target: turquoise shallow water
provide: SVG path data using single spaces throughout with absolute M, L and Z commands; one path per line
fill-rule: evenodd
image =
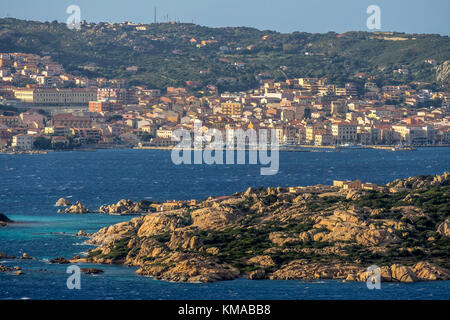
M 71 257 L 93 247 L 84 244 L 85 239 L 72 236 L 79 230 L 94 232 L 100 228 L 130 218 L 99 215 L 58 215 L 54 204 L 59 197 L 67 197 L 74 201 L 80 200 L 92 209 L 102 204 L 117 202 L 122 198 L 154 200 L 204 198 L 210 195 L 224 195 L 243 190 L 250 186 L 308 185 L 320 183 L 329 184 L 334 179 L 357 179 L 378 183 L 385 183 L 394 179 L 416 175 L 441 173 L 450 169 L 450 148 L 426 148 L 411 152 L 392 152 L 380 150 L 348 150 L 341 152 L 296 153 L 288 152 L 280 154 L 280 172 L 274 176 L 259 176 L 259 166 L 209 166 L 205 165 L 175 166 L 170 162 L 170 152 L 154 150 L 106 150 L 95 152 L 52 153 L 47 155 L 0 155 L 0 210 L 19 223 L 0 229 L 0 252 L 18 256 L 25 252 L 38 260 L 1 260 L 0 264 L 10 266 L 19 265 L 26 273 L 19 277 L 0 272 L 0 299 L 245 299 L 450 299 L 450 281 L 407 284 L 383 284 L 381 290 L 368 290 L 364 283 L 344 283 L 336 281 L 305 282 L 297 281 L 251 281 L 242 279 L 209 284 L 184 284 L 156 281 L 150 278 L 135 276 L 135 269 L 121 266 L 100 266 L 106 273 L 95 276 L 82 275 L 81 290 L 69 290 L 66 286 L 66 265 L 50 265 L 47 259 L 59 256 Z

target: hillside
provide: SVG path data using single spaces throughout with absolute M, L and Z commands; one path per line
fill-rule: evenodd
M 256 86 L 258 76 L 282 79 L 301 76 L 328 77 L 331 82 L 342 84 L 348 81 L 360 82 L 371 75 L 378 84 L 406 83 L 412 80 L 426 82 L 431 86 L 449 82 L 447 77 L 438 84 L 436 77 L 436 66 L 423 62 L 428 59 L 434 59 L 438 66 L 450 59 L 450 38 L 437 35 L 380 34 L 364 32 L 349 32 L 341 35 L 331 32 L 324 34 L 313 34 L 301 32 L 286 34 L 249 28 L 212 28 L 180 23 L 175 24 L 165 23 L 145 25 L 146 30 L 137 30 L 136 25 L 103 23 L 82 25 L 81 30 L 69 30 L 63 23 L 26 21 L 10 18 L 0 19 L 0 52 L 20 52 L 51 56 L 62 64 L 68 72 L 92 77 L 123 78 L 129 79 L 131 84 L 142 84 L 154 88 L 165 88 L 169 86 L 185 86 L 187 81 L 200 81 L 200 88 L 210 84 L 217 84 L 220 90 L 245 90 Z M 392 71 L 403 66 L 409 67 L 409 75 L 394 75 Z M 126 71 L 129 66 L 138 66 L 138 71 Z M 363 78 L 355 77 L 356 73 L 364 73 Z
M 289 188 L 258 188 L 216 199 L 211 199 L 176 210 L 160 212 L 134 218 L 129 221 L 106 227 L 91 235 L 88 242 L 98 246 L 85 257 L 75 257 L 72 262 L 84 262 L 126 264 L 140 267 L 137 273 L 171 281 L 206 282 L 246 277 L 253 279 L 334 279 L 364 281 L 368 276 L 365 271 L 368 266 L 377 265 L 381 267 L 383 281 L 450 280 L 450 261 L 448 255 L 450 248 L 450 173 L 438 176 L 423 176 L 396 181 L 375 190 L 347 190 L 330 186 L 321 186 Z

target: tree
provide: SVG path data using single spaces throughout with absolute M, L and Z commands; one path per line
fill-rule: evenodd
M 108 123 L 118 121 L 123 119 L 124 118 L 120 115 L 112 115 L 108 117 L 106 121 Z
M 34 144 L 34 148 L 40 150 L 47 150 L 52 148 L 52 145 L 51 140 L 44 137 L 39 137 L 35 139 Z
M 150 140 L 152 137 L 153 139 L 153 136 L 147 132 L 143 132 L 142 137 L 141 135 L 141 140 L 145 142 L 151 141 Z

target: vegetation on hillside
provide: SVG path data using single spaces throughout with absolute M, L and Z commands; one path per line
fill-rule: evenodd
M 57 61 L 61 62 L 68 72 L 92 77 L 125 78 L 132 84 L 164 89 L 168 86 L 186 86 L 186 81 L 197 81 L 199 89 L 211 84 L 217 85 L 220 91 L 244 90 L 255 87 L 258 79 L 266 77 L 282 80 L 294 77 L 328 77 L 329 81 L 341 85 L 348 81 L 359 83 L 363 81 L 358 73 L 364 73 L 363 79 L 370 76 L 380 85 L 386 83 L 405 83 L 411 80 L 425 82 L 427 86 L 437 86 L 435 67 L 424 60 L 433 59 L 439 64 L 449 59 L 450 41 L 449 37 L 432 34 L 425 35 L 417 34 L 412 35 L 395 33 L 391 35 L 363 32 L 348 32 L 341 35 L 331 32 L 324 34 L 314 34 L 299 32 L 287 34 L 241 27 L 213 28 L 183 23 L 162 23 L 146 25 L 147 30 L 136 30 L 136 26 L 123 24 L 110 25 L 105 23 L 82 25 L 81 30 L 69 30 L 65 24 L 56 22 L 36 22 L 7 18 L 0 20 L 0 52 L 20 52 L 50 55 Z M 406 66 L 409 70 L 409 75 L 394 75 L 393 70 Z M 384 37 L 403 37 L 409 40 L 400 41 L 384 40 Z M 129 66 L 138 66 L 138 71 L 126 71 Z M 204 40 L 213 42 L 197 48 Z M 192 38 L 198 42 L 191 43 Z

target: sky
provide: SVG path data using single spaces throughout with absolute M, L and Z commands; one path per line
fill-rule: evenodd
M 37 0 L 0 0 L 0 17 L 11 17 L 29 20 L 65 22 L 70 15 L 65 11 L 69 5 L 78 5 L 81 10 L 81 19 L 90 22 L 120 22 L 127 21 L 143 23 L 150 23 L 154 21 L 154 10 L 156 6 L 158 23 L 166 21 L 166 15 L 171 20 L 183 22 L 193 22 L 200 25 L 215 27 L 236 26 L 254 27 L 263 30 L 273 30 L 281 32 L 289 32 L 298 31 L 316 33 L 322 33 L 330 31 L 341 32 L 356 30 L 361 31 L 393 31 L 411 33 L 437 33 L 443 35 L 450 35 L 450 27 L 448 15 L 450 11 L 450 0 L 287 0 Z M 381 13 L 381 30 L 368 30 L 366 23 L 369 16 L 366 12 L 369 5 L 379 5 Z

